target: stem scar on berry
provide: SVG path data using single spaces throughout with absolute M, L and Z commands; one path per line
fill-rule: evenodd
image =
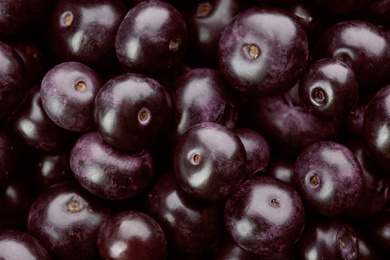
M 198 153 L 193 153 L 192 155 L 191 153 L 190 160 L 193 165 L 196 165 L 200 163 L 201 159 L 201 155 Z
M 68 203 L 67 206 L 67 210 L 72 213 L 77 213 L 83 210 L 84 207 L 83 206 L 80 202 L 80 201 L 77 200 L 72 198 Z
M 62 24 L 67 26 L 71 24 L 73 20 L 73 15 L 71 11 L 67 11 L 63 13 L 62 18 Z
M 309 180 L 310 185 L 315 186 L 313 187 L 317 187 L 320 183 L 320 180 L 318 176 L 314 175 L 315 176 L 311 176 Z
M 196 14 L 197 17 L 205 17 L 209 15 L 212 9 L 212 5 L 209 3 L 200 3 L 198 6 Z
M 149 121 L 150 117 L 150 111 L 148 109 L 144 108 L 142 108 L 139 112 L 138 117 L 139 121 L 141 124 L 145 124 Z
M 344 63 L 348 64 L 350 62 L 351 58 L 347 54 L 343 53 L 344 54 L 340 54 L 337 58 L 338 60 Z
M 259 57 L 260 53 L 260 48 L 255 44 L 249 44 L 245 46 L 245 48 L 248 54 L 251 59 L 255 59 Z
M 172 39 L 169 44 L 169 50 L 172 51 L 178 51 L 180 43 L 180 42 L 181 41 L 177 40 Z
M 316 87 L 314 88 L 313 89 L 311 93 L 312 97 L 312 98 L 314 101 L 320 104 L 325 103 L 327 98 L 325 91 L 320 87 Z
M 272 198 L 270 201 L 270 205 L 275 208 L 279 208 L 280 206 L 280 200 L 277 198 Z
M 80 91 L 82 92 L 86 90 L 87 86 L 85 82 L 83 81 L 78 81 L 76 84 L 76 90 Z

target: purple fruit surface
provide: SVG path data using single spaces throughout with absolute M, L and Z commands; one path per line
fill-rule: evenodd
M 222 241 L 213 249 L 212 254 L 212 259 L 217 260 L 225 260 L 229 259 L 242 260 L 255 260 L 259 259 L 259 255 L 257 254 L 252 253 L 244 249 L 237 245 L 237 243 L 229 237 L 228 237 Z
M 149 260 L 163 260 L 167 259 L 167 243 L 165 235 L 159 224 L 155 220 L 145 213 L 134 211 L 124 211 L 115 215 L 114 215 L 104 222 L 99 231 L 97 241 L 100 259 L 125 260 L 140 259 Z
M 285 1 L 282 7 L 293 14 L 302 28 L 305 32 L 307 36 L 309 43 L 310 51 L 309 53 L 310 55 L 311 49 L 325 29 L 330 26 L 335 18 L 333 17 L 331 13 L 321 8 L 311 0 L 294 0 L 292 1 Z
M 176 145 L 173 164 L 175 176 L 181 188 L 191 196 L 200 200 L 215 201 L 224 199 L 231 195 L 245 179 L 247 177 L 246 166 L 247 161 L 245 148 L 241 140 L 235 132 L 219 124 L 209 122 L 205 122 L 193 126 L 185 132 Z
M 248 128 L 238 128 L 233 131 L 238 135 L 243 144 L 246 154 L 247 161 L 246 162 L 246 169 L 247 177 L 245 178 L 250 178 L 259 173 L 264 172 L 269 162 L 271 157 L 271 153 L 270 148 L 266 139 L 261 135 L 257 132 L 252 129 Z
M 166 131 L 167 131 L 172 119 L 172 102 L 166 90 L 159 82 L 152 78 L 141 74 L 125 73 L 114 77 L 107 81 L 96 96 L 94 107 L 94 117 L 96 128 L 102 136 L 104 140 L 113 146 L 121 149 L 134 151 L 138 152 L 154 144 L 159 137 Z
M 186 23 L 182 15 L 177 9 L 167 2 L 156 0 L 148 0 L 139 3 L 128 11 L 121 23 L 117 32 L 115 40 L 115 46 L 118 59 L 125 71 L 142 73 L 155 75 L 170 71 L 179 65 L 187 48 L 187 28 Z
M 145 204 L 147 213 L 159 223 L 165 233 L 169 247 L 179 252 L 195 254 L 207 252 L 217 245 L 224 234 L 223 215 L 223 203 L 219 202 L 207 202 L 198 200 L 191 197 L 181 189 L 177 182 L 173 173 L 168 171 L 160 176 L 149 191 Z
M 0 189 L 0 200 L 3 206 L 0 209 L 0 230 L 16 230 L 25 231 L 26 227 L 29 210 L 33 202 L 35 195 L 31 190 L 31 184 L 25 179 L 23 179 L 19 176 L 11 179 L 7 182 L 7 184 Z M 26 172 L 22 172 L 21 175 L 25 178 Z
M 373 242 L 388 253 L 390 252 L 390 238 L 389 234 L 390 226 L 390 209 L 387 205 L 380 213 L 376 215 L 371 219 L 369 224 L 370 230 L 370 237 Z
M 63 128 L 52 121 L 45 111 L 42 105 L 41 99 L 40 86 L 36 85 L 30 89 L 29 93 L 26 100 L 11 120 L 13 128 L 15 132 L 25 144 L 34 149 L 42 151 L 49 151 L 60 147 L 71 140 L 75 135 L 74 133 Z
M 336 59 L 328 58 L 323 58 L 325 59 L 318 60 L 311 64 L 304 73 L 299 83 L 299 93 L 302 101 L 308 108 L 311 112 L 319 116 L 330 118 L 345 117 L 355 106 L 358 100 L 359 92 L 359 86 L 353 70 L 344 63 Z
M 325 218 L 313 218 L 307 225 L 298 243 L 298 255 L 300 260 L 323 259 L 337 259 L 354 260 L 359 259 L 359 246 L 354 229 L 347 220 L 337 217 L 329 217 Z
M 34 188 L 37 192 L 41 192 L 45 189 L 54 184 L 64 181 L 74 179 L 70 166 L 70 147 L 64 147 L 62 148 L 49 151 L 32 151 L 27 155 L 29 155 L 27 164 L 29 177 L 33 184 Z
M 364 179 L 364 186 L 363 193 L 357 202 L 347 214 L 354 219 L 368 219 L 374 216 L 380 212 L 388 201 L 390 193 L 390 178 L 388 171 L 377 165 L 367 154 L 365 150 L 364 145 L 358 138 L 354 138 L 344 144 L 354 153 L 361 166 Z
M 308 62 L 308 41 L 305 33 L 292 15 L 286 11 L 279 9 L 263 7 L 254 7 L 245 10 L 237 15 L 224 30 L 221 36 L 218 47 L 219 57 L 219 67 L 222 73 L 227 80 L 233 87 L 246 94 L 268 96 L 281 94 L 291 88 L 298 81 Z
M 106 143 L 97 131 L 92 131 L 81 136 L 75 143 L 71 151 L 70 158 L 70 166 L 74 176 L 83 187 L 95 195 L 101 198 L 113 200 L 127 199 L 136 195 L 149 186 L 154 178 L 155 171 L 152 157 L 149 151 L 144 150 L 137 153 L 125 152 L 119 150 Z
M 12 257 L 18 260 L 33 247 L 15 246 L 15 239 L 3 247 L 1 234 L 7 230 L 22 232 L 37 240 L 53 260 L 159 259 L 164 260 L 340 260 L 386 260 L 390 255 L 390 0 L 52 0 L 0 0 L 0 260 Z M 31 259 L 47 259 L 31 253 Z
M 46 250 L 38 240 L 29 234 L 25 232 L 18 231 L 12 230 L 5 230 L 0 232 L 0 259 L 13 260 L 50 260 L 52 259 Z
M 339 119 L 325 119 L 315 115 L 303 107 L 294 103 L 292 99 L 285 96 L 252 99 L 251 110 L 251 124 L 252 128 L 259 132 L 267 141 L 273 151 L 291 157 L 296 157 L 304 149 L 309 145 L 316 142 L 324 140 L 335 140 L 340 134 L 341 124 Z
M 40 90 L 42 106 L 47 115 L 54 123 L 67 130 L 77 132 L 81 132 L 89 130 L 94 127 L 93 110 L 95 97 L 103 84 L 102 80 L 99 74 L 88 66 L 79 62 L 71 61 L 58 64 L 50 69 L 45 75 L 42 81 Z
M 378 244 L 371 238 L 370 234 L 369 225 L 359 225 L 359 221 L 355 226 L 354 224 L 355 233 L 357 240 L 359 248 L 359 255 L 358 259 L 361 260 L 372 260 L 370 259 L 385 260 L 387 256 L 387 255 L 386 251 L 380 248 L 379 244 Z
M 244 182 L 239 188 L 226 202 L 224 217 L 227 230 L 235 242 L 241 247 L 250 252 L 261 255 L 267 255 L 284 251 L 298 241 L 299 238 L 303 231 L 305 224 L 305 212 L 303 203 L 300 197 L 294 188 L 290 185 L 280 180 L 264 176 L 252 178 Z
M 363 142 L 364 142 L 366 151 L 375 162 L 385 168 L 390 170 L 390 108 L 387 104 L 390 96 L 390 85 L 387 85 L 380 89 L 370 100 L 365 109 L 363 118 L 362 135 Z
M 292 185 L 293 185 L 294 167 L 295 163 L 295 159 L 281 157 L 279 156 L 273 156 L 270 161 L 265 170 L 265 171 L 264 175 L 279 179 L 283 181 Z
M 12 36 L 8 35 L 0 36 L 1 40 L 2 41 L 12 47 L 19 55 L 22 59 L 26 67 L 29 80 L 30 86 L 39 85 L 46 72 L 50 69 L 50 58 L 49 54 L 45 50 L 45 44 L 42 40 L 43 37 L 39 34 L 38 35 L 32 34 L 34 35 L 30 35 Z
M 9 0 L 5 0 L 0 3 L 1 16 L 0 21 L 0 33 L 20 35 L 33 32 L 39 30 L 42 25 L 50 11 L 51 5 L 51 1 L 47 0 L 27 0 L 19 1 Z
M 232 88 L 224 79 L 218 70 L 209 68 L 192 69 L 178 77 L 175 81 L 170 92 L 173 106 L 174 126 L 174 137 L 178 138 L 193 125 L 202 122 L 212 122 L 227 126 L 229 128 L 234 128 L 238 120 L 238 100 Z
M 27 75 L 27 70 L 25 65 L 21 57 L 17 53 L 14 49 L 7 44 L 0 42 L 0 120 L 5 121 L 3 120 L 12 115 L 21 105 L 28 94 L 29 85 L 29 81 L 28 77 L 21 75 Z
M 53 258 L 58 260 L 65 259 L 95 260 L 98 256 L 97 244 L 96 244 L 98 232 L 100 227 L 109 216 L 110 212 L 104 203 L 89 193 L 75 181 L 66 181 L 51 186 L 42 192 L 35 200 L 30 209 L 27 226 L 28 232 L 39 240 Z
M 377 89 L 390 81 L 388 72 L 390 65 L 390 53 L 389 36 L 379 27 L 374 24 L 361 20 L 348 20 L 337 23 L 330 27 L 322 34 L 318 40 L 313 53 L 317 59 L 326 57 L 331 58 L 335 58 L 347 64 L 355 73 L 360 89 Z
M 218 46 L 219 40 L 223 31 L 229 24 L 232 19 L 240 12 L 253 5 L 253 4 L 245 1 L 233 0 L 211 0 L 209 1 L 183 1 L 177 5 L 179 5 L 179 9 L 183 15 L 188 27 L 188 48 L 190 51 L 186 52 L 185 61 L 196 67 L 211 67 L 216 68 L 218 65 Z
M 324 215 L 337 215 L 345 213 L 353 207 L 358 201 L 363 192 L 364 186 L 364 179 L 361 165 L 351 150 L 345 146 L 339 143 L 331 141 L 323 141 L 314 143 L 301 152 L 296 161 L 294 167 L 294 184 L 305 202 L 314 210 Z
M 347 128 L 349 132 L 355 135 L 361 135 L 362 133 L 363 123 L 364 119 L 364 115 L 367 103 L 360 103 L 362 104 L 357 104 L 357 105 L 346 117 L 347 124 Z
M 115 36 L 121 22 L 127 11 L 126 6 L 119 0 L 60 0 L 55 2 L 54 6 L 49 19 L 47 28 L 48 32 L 48 44 L 52 54 L 58 62 L 73 61 L 80 62 L 98 71 L 104 71 L 111 68 L 118 63 L 115 52 Z

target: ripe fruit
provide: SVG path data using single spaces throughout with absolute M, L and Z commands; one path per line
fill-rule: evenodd
M 153 159 L 150 153 L 145 150 L 135 153 L 120 151 L 105 142 L 97 131 L 91 131 L 81 136 L 75 143 L 71 151 L 70 158 L 70 166 L 74 176 L 82 186 L 93 194 L 101 198 L 112 200 L 118 200 L 130 198 L 139 193 L 147 187 L 153 181 L 155 172 Z
M 186 24 L 182 15 L 177 9 L 167 2 L 155 0 L 150 0 L 141 2 L 129 10 L 120 25 L 115 38 L 115 46 L 118 59 L 125 71 L 143 73 L 150 75 L 159 75 L 171 71 L 179 65 L 183 57 L 187 47 L 187 29 Z
M 85 260 L 94 260 L 98 255 L 96 242 L 98 231 L 103 222 L 108 219 L 110 211 L 103 203 L 83 188 L 75 181 L 66 181 L 51 186 L 39 195 L 35 200 L 30 209 L 27 228 L 29 233 L 38 239 L 47 250 L 53 258 L 60 260 L 76 259 Z
M 94 104 L 94 118 L 96 127 L 104 140 L 111 145 L 117 148 L 127 150 L 138 152 L 151 146 L 168 128 L 172 119 L 172 105 L 170 97 L 164 87 L 156 80 L 143 74 L 125 73 L 112 78 L 106 82 L 97 95 Z
M 227 230 L 235 242 L 241 247 L 250 252 L 262 255 L 267 255 L 283 251 L 295 243 L 302 233 L 305 225 L 305 213 L 303 203 L 299 195 L 292 186 L 280 180 L 264 176 L 252 178 L 244 182 L 234 194 L 227 200 L 225 208 L 225 223 Z
M 173 165 L 176 178 L 181 188 L 191 196 L 198 199 L 210 201 L 215 201 L 224 199 L 233 193 L 247 176 L 246 167 L 246 152 L 241 140 L 233 131 L 219 124 L 208 122 L 204 122 L 193 126 L 188 130 L 184 134 L 179 140 L 175 148 L 175 152 Z
M 331 141 L 322 141 L 314 143 L 303 150 L 298 157 L 295 163 L 294 170 L 294 184 L 305 202 L 313 209 L 321 214 L 330 216 L 345 213 L 355 205 L 362 194 L 364 186 L 364 181 L 362 169 L 359 162 L 351 150 L 345 146 L 339 143 Z
M 167 258 L 167 244 L 164 232 L 156 221 L 145 213 L 134 211 L 123 211 L 112 216 L 103 223 L 99 231 L 97 241 L 100 259 L 121 260 L 144 259 L 147 260 L 163 260 Z
M 226 79 L 232 86 L 245 94 L 268 96 L 280 94 L 290 89 L 298 80 L 305 68 L 308 61 L 308 41 L 305 33 L 295 19 L 291 14 L 281 9 L 258 7 L 254 7 L 245 10 L 237 15 L 224 30 L 221 36 L 218 49 L 219 55 L 219 68 Z
M 94 127 L 93 110 L 95 97 L 103 84 L 99 74 L 89 67 L 79 62 L 70 61 L 61 63 L 53 67 L 47 72 L 42 81 L 40 90 L 42 106 L 48 116 L 54 123 L 67 130 L 77 132 L 81 132 L 89 130 Z

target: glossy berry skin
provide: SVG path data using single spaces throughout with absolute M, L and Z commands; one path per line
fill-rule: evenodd
M 390 96 L 390 85 L 387 85 L 378 91 L 371 99 L 367 105 L 364 113 L 362 131 L 362 138 L 367 152 L 374 161 L 379 165 L 388 169 L 390 169 L 390 160 L 389 162 L 390 154 L 390 109 L 387 104 Z
M 36 85 L 30 89 L 27 97 L 24 103 L 11 119 L 12 126 L 15 132 L 26 145 L 34 149 L 42 151 L 48 151 L 53 150 L 62 146 L 67 142 L 69 142 L 76 134 L 65 129 L 54 123 L 46 113 L 42 105 L 41 99 L 40 86 Z
M 165 233 L 169 247 L 176 251 L 186 253 L 196 254 L 208 251 L 215 247 L 224 234 L 223 217 L 223 203 L 217 202 L 208 202 L 196 200 L 183 191 L 177 183 L 173 172 L 168 171 L 159 176 L 159 177 L 150 190 L 145 203 L 146 212 L 159 223 Z
M 196 68 L 180 75 L 174 82 L 170 94 L 173 106 L 174 126 L 174 136 L 176 140 L 187 131 L 189 127 L 198 123 L 207 122 L 212 122 L 220 124 L 232 129 L 236 126 L 238 118 L 238 100 L 231 86 L 227 84 L 222 75 L 218 70 L 209 68 Z
M 17 110 L 20 106 L 28 94 L 29 82 L 28 77 L 24 77 L 20 75 L 27 75 L 27 70 L 23 61 L 17 53 L 7 44 L 0 42 L 0 120 L 4 120 Z
M 126 6 L 119 0 L 84 0 L 80 1 L 76 0 L 60 0 L 55 3 L 48 22 L 48 43 L 52 54 L 58 62 L 73 61 L 80 62 L 98 71 L 103 71 L 112 67 L 117 64 L 115 52 L 115 36 L 121 22 L 127 11 Z
M 359 247 L 354 228 L 350 225 L 346 219 L 335 217 L 331 217 L 323 218 L 319 217 L 311 220 L 308 224 L 298 242 L 298 253 L 299 259 L 306 260 L 313 259 L 313 255 L 317 257 L 314 259 L 333 259 L 354 260 L 359 259 Z
M 355 135 L 361 135 L 362 133 L 363 123 L 364 119 L 364 115 L 367 103 L 356 104 L 355 108 L 348 113 L 346 117 L 347 128 L 349 132 Z
M 55 65 L 47 72 L 42 80 L 40 92 L 42 105 L 45 112 L 52 121 L 61 127 L 69 131 L 80 132 L 86 131 L 94 127 L 94 122 L 93 113 L 95 97 L 103 84 L 99 74 L 88 66 L 79 62 L 69 61 Z
M 364 187 L 364 179 L 362 169 L 359 162 L 351 150 L 345 146 L 339 143 L 331 141 L 320 141 L 312 144 L 302 151 L 296 160 L 294 168 L 294 182 L 296 187 L 306 204 L 317 212 L 321 214 L 330 216 L 345 213 L 355 205 L 362 194 Z
M 292 185 L 293 185 L 294 168 L 295 160 L 295 159 L 290 158 L 286 158 L 277 156 L 273 156 L 268 164 L 264 174 L 271 177 L 282 180 L 283 181 Z
M 212 254 L 212 259 L 217 260 L 233 259 L 238 260 L 255 260 L 259 259 L 259 255 L 257 254 L 252 253 L 244 249 L 237 245 L 237 243 L 229 237 L 227 237 L 222 241 L 213 249 Z
M 250 178 L 259 173 L 264 172 L 271 158 L 271 153 L 270 148 L 266 139 L 261 135 L 257 132 L 252 129 L 248 128 L 238 128 L 233 131 L 238 135 L 244 146 L 246 154 L 247 161 L 246 162 L 246 169 L 247 177 L 245 178 Z
M 52 259 L 50 255 L 38 240 L 31 235 L 25 232 L 13 230 L 5 230 L 0 232 L 0 258 L 10 260 L 50 260 Z
M 280 180 L 265 176 L 261 176 L 252 178 L 244 182 L 236 192 L 227 200 L 224 213 L 226 229 L 237 244 L 244 249 L 253 253 L 261 255 L 266 255 L 284 251 L 295 243 L 302 233 L 305 225 L 305 213 L 303 203 L 299 195 L 292 186 Z
M 191 196 L 198 199 L 210 201 L 215 201 L 225 199 L 234 192 L 247 176 L 246 169 L 246 152 L 241 140 L 233 131 L 221 125 L 215 123 L 205 122 L 193 126 L 181 137 L 176 145 L 173 165 L 176 178 L 180 186 Z
M 33 193 L 31 189 L 31 185 L 28 181 L 27 178 L 23 179 L 18 177 L 10 178 L 5 185 L 3 184 L 0 190 L 0 201 L 2 202 L 2 206 L 0 209 L 0 230 L 26 230 L 27 219 L 29 211 L 35 197 L 35 193 Z M 26 171 L 21 173 L 27 175 Z
M 100 228 L 97 241 L 98 248 L 101 259 L 114 260 L 129 260 L 136 259 L 165 260 L 167 257 L 167 243 L 165 235 L 159 224 L 152 218 L 148 215 L 144 213 L 136 211 L 124 211 L 110 217 Z
M 51 5 L 51 1 L 47 0 L 31 0 L 19 1 L 9 0 L 5 0 L 0 2 L 0 9 L 2 14 L 0 20 L 0 33 L 19 35 L 23 34 L 30 33 L 37 30 L 43 23 L 45 18 L 48 14 L 50 10 Z
M 334 118 L 345 117 L 355 106 L 357 102 L 359 94 L 359 86 L 354 74 L 353 70 L 344 63 L 336 59 L 328 58 L 324 58 L 313 63 L 307 68 L 299 82 L 299 93 L 302 101 L 308 108 L 311 112 L 319 116 L 330 118 Z
M 363 193 L 355 205 L 347 212 L 348 216 L 354 219 L 367 219 L 374 216 L 382 210 L 389 198 L 390 182 L 390 178 L 387 171 L 381 167 L 378 166 L 366 153 L 363 142 L 359 138 L 355 138 L 344 144 L 352 151 L 359 162 L 362 168 L 364 180 L 364 186 Z
M 37 152 L 35 151 L 28 154 L 30 156 L 27 163 L 29 171 L 29 177 L 36 191 L 40 192 L 52 185 L 61 182 L 68 180 L 74 179 L 69 163 L 70 153 L 70 149 L 67 147 L 62 147 L 62 148 L 49 151 L 41 151 Z
M 302 28 L 305 32 L 307 36 L 309 42 L 310 48 L 315 44 L 321 34 L 325 29 L 331 25 L 334 19 L 330 13 L 316 5 L 314 1 L 300 0 L 295 0 L 293 1 L 285 1 L 282 6 L 284 10 L 285 9 L 293 14 Z
M 115 77 L 109 80 L 102 88 L 96 96 L 94 108 L 94 116 L 96 127 L 104 140 L 113 146 L 121 149 L 135 151 L 140 151 L 152 145 L 168 128 L 172 119 L 172 105 L 170 97 L 164 87 L 158 82 L 152 78 L 141 74 L 127 73 Z
M 328 57 L 337 59 L 347 64 L 353 70 L 360 89 L 376 89 L 389 81 L 389 76 L 388 72 L 390 65 L 390 51 L 389 38 L 381 28 L 371 23 L 360 20 L 347 20 L 335 24 L 326 30 L 320 37 L 315 47 L 314 54 L 317 59 Z
M 358 259 L 361 260 L 370 260 L 372 259 L 385 260 L 387 256 L 387 253 L 382 249 L 380 247 L 374 240 L 373 242 L 368 229 L 370 225 L 357 227 L 356 224 L 354 227 L 357 240 L 359 248 L 359 255 Z
M 170 71 L 179 65 L 187 48 L 187 29 L 186 24 L 182 15 L 177 9 L 170 4 L 163 1 L 153 0 L 148 0 L 140 3 L 130 9 L 120 24 L 115 40 L 116 53 L 119 61 L 122 66 L 126 71 L 157 75 Z
M 50 67 L 49 60 L 50 56 L 46 52 L 44 48 L 44 44 L 41 40 L 41 35 L 26 35 L 16 36 L 6 35 L 0 36 L 2 41 L 12 47 L 19 55 L 22 59 L 26 67 L 29 79 L 30 86 L 39 85 L 43 77 L 47 71 Z
M 186 1 L 179 4 L 179 10 L 182 12 L 188 26 L 189 40 L 188 53 L 187 51 L 185 59 L 191 66 L 200 67 L 212 67 L 216 68 L 218 65 L 218 45 L 222 32 L 225 28 L 236 15 L 250 6 L 250 4 L 244 1 L 234 0 L 212 0 L 210 1 Z
M 65 259 L 95 260 L 98 256 L 96 241 L 99 229 L 105 220 L 109 218 L 110 213 L 107 207 L 99 200 L 83 188 L 75 181 L 66 181 L 51 186 L 42 192 L 35 200 L 30 209 L 27 226 L 28 232 L 39 240 L 53 258 L 58 260 Z
M 219 61 L 219 67 L 224 76 L 233 87 L 246 94 L 268 96 L 281 94 L 291 88 L 298 80 L 305 68 L 308 61 L 308 41 L 305 33 L 291 14 L 281 9 L 275 9 L 263 7 L 256 7 L 247 9 L 236 16 L 225 29 L 221 36 L 218 49 Z
M 70 166 L 74 176 L 83 187 L 95 195 L 101 198 L 113 200 L 127 199 L 137 194 L 148 186 L 152 182 L 154 175 L 154 164 L 151 155 L 148 151 L 141 151 L 138 153 L 123 152 L 113 147 L 105 142 L 97 131 L 92 131 L 81 136 L 75 143 L 71 151 L 70 158 Z
M 371 219 L 369 224 L 370 230 L 369 234 L 372 241 L 377 245 L 388 253 L 389 251 L 390 253 L 390 240 L 389 235 L 390 221 L 390 209 L 389 207 L 385 207 L 380 213 L 376 215 Z
M 267 141 L 273 150 L 283 155 L 291 157 L 297 157 L 302 150 L 312 143 L 324 140 L 333 140 L 338 137 L 341 129 L 340 119 L 329 119 L 318 117 L 305 108 L 297 104 L 287 95 L 282 96 L 253 99 L 251 103 L 251 124 L 252 128 L 259 132 Z

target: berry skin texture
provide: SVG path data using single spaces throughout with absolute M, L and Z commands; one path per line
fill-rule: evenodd
M 258 176 L 245 181 L 233 195 L 227 200 L 225 208 L 225 223 L 227 230 L 237 244 L 246 250 L 261 255 L 268 255 L 284 251 L 298 240 L 303 231 L 305 224 L 305 213 L 303 203 L 296 190 L 290 185 L 280 180 L 264 176 Z
M 253 95 L 270 96 L 278 95 L 288 90 L 298 81 L 306 66 L 308 61 L 308 42 L 306 34 L 300 27 L 294 17 L 284 10 L 278 9 L 272 9 L 261 7 L 254 7 L 246 10 L 237 15 L 225 29 L 221 36 L 218 49 L 219 57 L 219 68 L 226 79 L 232 86 L 245 94 Z
M 170 4 L 163 1 L 153 0 L 149 0 L 140 3 L 130 9 L 122 21 L 117 32 L 115 42 L 116 53 L 119 61 L 122 66 L 126 71 L 142 73 L 150 75 L 159 75 L 171 71 L 178 66 L 182 59 L 187 48 L 187 26 L 181 13 L 174 7 Z
M 364 179 L 362 169 L 359 162 L 351 150 L 345 146 L 336 142 L 330 141 L 323 141 L 314 143 L 303 150 L 298 157 L 295 163 L 294 170 L 294 183 L 303 200 L 315 211 L 326 216 L 333 216 L 345 213 L 355 205 L 362 194 L 364 187 Z

